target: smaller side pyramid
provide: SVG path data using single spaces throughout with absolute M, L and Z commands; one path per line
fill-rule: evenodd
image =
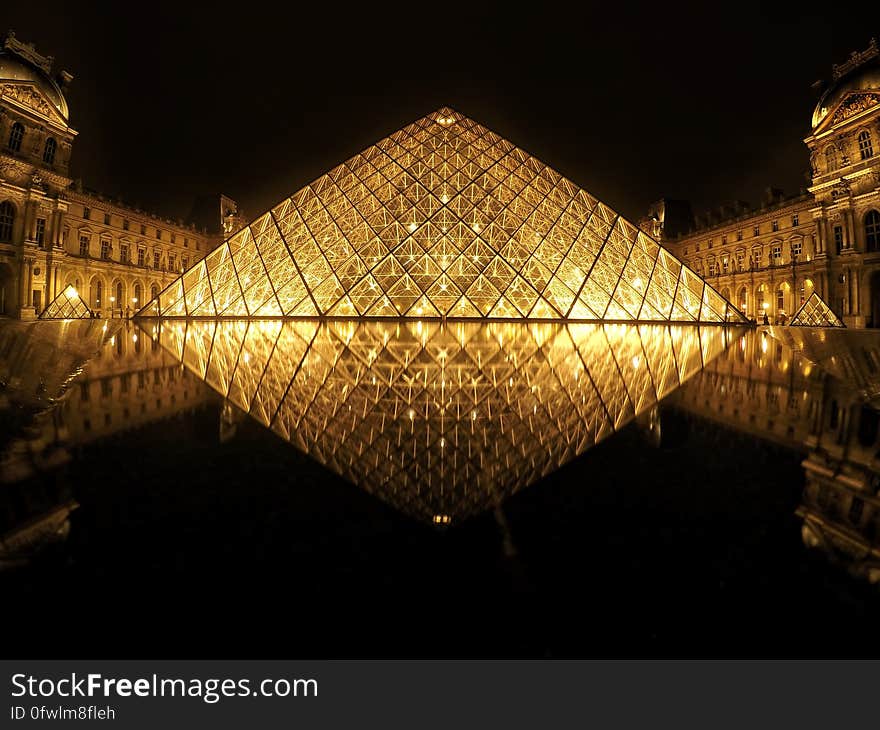
M 39 319 L 85 319 L 93 317 L 93 313 L 85 303 L 76 289 L 72 286 L 68 286 L 58 294 L 40 315 Z
M 820 296 L 814 291 L 792 318 L 789 326 L 828 327 L 845 327 L 845 325 Z

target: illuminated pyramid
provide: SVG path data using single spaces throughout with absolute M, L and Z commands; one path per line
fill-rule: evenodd
M 77 290 L 72 286 L 67 286 L 46 308 L 40 315 L 40 319 L 69 319 L 90 318 L 93 316 L 92 312 L 81 298 Z
M 790 326 L 842 327 L 846 326 L 818 294 L 814 291 L 790 321 Z
M 386 138 L 330 171 L 242 229 L 179 277 L 138 314 L 142 316 L 230 318 L 294 316 L 545 319 L 704 322 L 745 322 L 745 318 L 711 287 L 656 242 L 587 193 L 527 153 L 459 113 L 444 107 Z

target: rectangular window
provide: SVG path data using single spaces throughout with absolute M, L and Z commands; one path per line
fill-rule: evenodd
M 777 220 L 773 220 L 771 225 L 772 229 L 773 232 L 777 232 L 779 229 L 778 221 Z
M 81 235 L 79 239 L 79 252 L 80 256 L 89 256 L 89 237 L 85 235 Z
M 799 224 L 799 214 L 794 214 L 792 217 L 792 226 L 796 228 Z
M 834 226 L 833 231 L 833 236 L 837 254 L 842 252 L 843 246 L 843 230 L 842 226 Z
M 138 248 L 137 259 L 137 265 L 143 267 L 145 264 L 145 248 Z
M 701 248 L 699 243 L 697 243 L 695 248 L 696 252 L 700 252 Z
M 104 215 L 104 224 L 106 225 L 110 225 L 111 223 L 111 219 L 110 214 L 106 213 Z
M 792 256 L 800 256 L 802 252 L 802 242 L 801 238 L 791 242 L 791 252 Z
M 172 233 L 171 236 L 171 243 L 174 244 L 176 243 L 176 234 Z
M 173 254 L 168 253 L 168 267 L 170 271 L 174 271 L 175 269 L 176 260 L 176 256 Z
M 184 244 L 183 244 L 185 248 L 188 248 L 188 240 L 185 236 L 184 240 Z
M 130 224 L 128 219 L 123 219 L 123 230 L 124 230 L 128 231 L 130 227 Z
M 153 255 L 153 268 L 155 269 L 159 269 L 160 267 L 160 252 L 154 250 Z
M 111 251 L 111 245 L 110 241 L 106 240 L 101 240 L 101 258 L 105 260 L 109 260 Z
M 729 258 L 728 256 L 724 256 L 723 258 L 722 256 L 722 272 L 725 274 L 729 273 Z
M 182 268 L 186 271 L 189 267 L 189 257 L 183 256 L 181 262 Z
M 156 231 L 156 238 L 157 240 L 161 240 L 162 238 L 162 231 L 158 229 Z
M 779 244 L 774 244 L 771 248 L 771 253 L 772 265 L 777 265 L 781 264 L 782 260 L 782 246 Z
M 713 247 L 713 242 L 714 241 L 710 240 L 708 242 L 708 249 L 710 249 L 710 251 Z
M 129 244 L 120 244 L 120 260 L 124 263 L 129 263 Z
M 146 235 L 146 226 L 143 224 L 141 224 L 140 227 L 140 234 L 142 235 Z
M 46 218 L 36 218 L 36 228 L 35 237 L 38 244 L 43 245 L 45 238 L 46 222 Z
M 754 226 L 753 232 L 753 236 L 755 237 L 759 236 L 760 232 L 760 227 L 758 226 Z
M 87 220 L 90 219 L 90 208 L 84 206 L 83 209 L 83 218 Z
M 758 248 L 752 250 L 752 267 L 758 269 L 762 268 L 762 260 L 763 256 L 762 253 L 762 249 Z
M 726 236 L 722 236 L 722 245 L 726 245 L 727 243 L 727 236 L 725 235 Z
M 744 252 L 739 250 L 736 254 L 737 264 L 737 270 L 740 272 L 744 271 Z
M 743 238 L 743 232 L 744 231 L 740 230 L 738 231 L 737 232 L 737 241 L 741 241 Z

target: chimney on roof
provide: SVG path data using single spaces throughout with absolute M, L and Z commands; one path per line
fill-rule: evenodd
M 768 207 L 780 201 L 783 197 L 783 192 L 780 188 L 766 187 L 762 199 L 762 204 L 764 207 Z

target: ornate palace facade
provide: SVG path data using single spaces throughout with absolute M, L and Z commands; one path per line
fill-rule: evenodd
M 671 251 L 685 261 L 751 318 L 762 319 L 765 311 L 771 321 L 790 317 L 815 289 L 849 327 L 880 327 L 880 50 L 873 40 L 865 51 L 852 54 L 848 61 L 833 68 L 831 79 L 823 84 L 805 142 L 810 154 L 811 184 L 803 194 L 788 199 L 770 189 L 760 209 L 751 209 L 745 204 L 736 202 L 692 225 L 685 207 L 672 201 L 658 201 L 641 225 L 662 240 Z
M 31 45 L 22 43 L 10 32 L 0 52 L 0 314 L 27 319 L 37 316 L 68 284 L 74 286 L 93 310 L 105 317 L 124 315 L 140 308 L 193 262 L 205 256 L 224 236 L 241 223 L 235 203 L 222 195 L 217 199 L 213 219 L 201 229 L 152 214 L 86 191 L 70 177 L 71 152 L 77 133 L 70 125 L 66 90 L 73 77 L 65 71 L 52 74 L 53 58 L 40 55 Z

